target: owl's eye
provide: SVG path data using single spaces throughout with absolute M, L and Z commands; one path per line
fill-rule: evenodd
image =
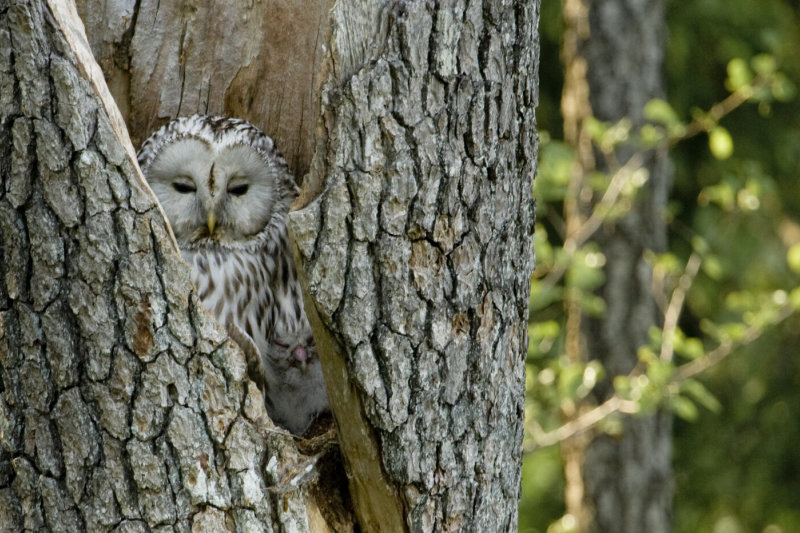
M 227 192 L 234 196 L 241 196 L 247 193 L 248 189 L 249 189 L 249 185 L 245 183 L 246 184 L 238 184 L 228 187 Z
M 172 184 L 175 191 L 181 194 L 186 194 L 196 192 L 196 187 L 194 183 L 185 181 L 176 181 Z

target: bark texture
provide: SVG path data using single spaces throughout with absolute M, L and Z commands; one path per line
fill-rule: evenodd
M 519 493 L 529 277 L 532 270 L 533 203 L 530 195 L 537 151 L 534 111 L 537 100 L 538 2 L 475 1 L 370 3 L 338 1 L 332 13 L 331 51 L 322 96 L 322 131 L 306 185 L 305 207 L 291 215 L 291 225 L 306 272 L 309 298 L 314 304 L 317 323 L 329 332 L 321 346 L 329 390 L 351 479 L 351 490 L 362 527 L 372 530 L 455 531 L 515 531 Z
M 158 206 L 140 174 L 127 133 L 90 52 L 80 22 L 70 2 L 0 2 L 0 310 L 0 531 L 308 531 L 319 517 L 305 490 L 292 482 L 300 457 L 290 438 L 272 428 L 255 385 L 246 379 L 245 358 L 210 315 L 201 309 L 184 264 Z
M 137 168 L 123 118 L 137 146 L 156 127 L 180 114 L 216 113 L 247 118 L 275 139 L 298 177 L 306 173 L 303 210 L 291 217 L 299 252 L 307 268 L 308 301 L 331 395 L 361 531 L 515 531 L 520 478 L 527 312 L 533 224 L 532 181 L 536 165 L 537 38 L 538 2 L 278 2 L 185 2 L 77 0 L 89 38 L 67 3 L 58 0 L 0 1 L 0 453 L 0 530 L 74 531 L 319 531 L 353 529 L 303 476 L 315 466 L 268 422 L 256 387 L 246 379 L 244 357 L 200 305 L 162 215 Z M 90 43 L 123 115 L 117 112 L 86 43 Z
M 648 330 L 654 326 L 660 327 L 663 321 L 652 293 L 650 268 L 643 258 L 645 250 L 666 251 L 666 224 L 663 216 L 671 178 L 671 167 L 665 150 L 644 153 L 643 166 L 649 173 L 649 180 L 639 195 L 632 211 L 622 219 L 597 232 L 596 239 L 606 257 L 606 283 L 600 292 L 609 312 L 601 319 L 586 319 L 583 329 L 589 356 L 601 360 L 609 376 L 629 373 L 637 362 L 637 349 L 649 342 Z M 666 36 L 663 0 L 608 0 L 591 2 L 581 0 L 571 14 L 576 53 L 582 62 L 585 87 L 575 80 L 578 98 L 587 94 L 592 114 L 600 120 L 614 122 L 628 116 L 635 128 L 644 125 L 643 108 L 650 99 L 665 97 L 663 70 Z M 672 481 L 671 458 L 671 416 L 665 412 L 650 417 L 625 419 L 622 437 L 597 436 L 585 448 L 582 476 L 584 503 L 592 515 L 591 532 L 671 532 Z M 636 148 L 622 146 L 614 154 L 620 165 L 629 160 Z M 602 158 L 597 158 L 597 169 L 608 170 Z M 585 167 L 594 159 L 590 153 L 582 162 Z M 608 387 L 600 387 L 600 396 L 608 393 Z M 586 145 L 579 140 L 580 149 L 585 155 Z
M 267 0 L 245 3 L 232 3 L 227 0 L 180 1 L 138 0 L 77 0 L 79 13 L 84 22 L 91 47 L 105 75 L 112 93 L 128 125 L 134 145 L 138 147 L 151 132 L 175 117 L 197 113 L 248 118 L 274 139 L 297 177 L 306 173 L 314 147 L 319 107 L 320 65 L 325 55 L 330 22 L 328 15 L 334 0 L 305 0 L 301 2 Z

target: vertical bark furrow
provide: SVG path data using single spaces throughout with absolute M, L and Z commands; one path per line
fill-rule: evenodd
M 415 1 L 387 7 L 358 39 L 383 45 L 348 77 L 330 78 L 323 97 L 326 132 L 323 167 L 316 178 L 325 184 L 321 195 L 290 219 L 307 272 L 309 296 L 340 348 L 324 355 L 329 390 L 351 387 L 338 379 L 340 364 L 348 368 L 380 452 L 384 481 L 401 495 L 405 527 L 415 531 L 450 530 L 491 531 L 516 530 L 516 505 L 520 481 L 525 339 L 529 277 L 533 264 L 531 245 L 533 210 L 531 187 L 536 155 L 535 121 L 537 48 L 534 32 L 538 19 L 538 4 L 510 7 L 498 3 L 451 1 L 435 5 Z M 361 413 L 333 404 L 339 426 L 358 426 Z M 343 431 L 344 454 L 354 446 Z M 350 456 L 351 463 L 377 459 Z M 334 18 L 334 23 L 347 27 L 347 20 Z

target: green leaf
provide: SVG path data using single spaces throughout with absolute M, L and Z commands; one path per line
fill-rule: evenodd
M 559 393 L 562 397 L 571 399 L 576 397 L 577 388 L 581 386 L 583 380 L 584 366 L 579 363 L 572 363 L 562 366 L 558 379 L 558 385 Z
M 718 184 L 707 186 L 702 189 L 698 197 L 698 201 L 701 206 L 705 206 L 711 203 L 718 205 L 723 209 L 727 211 L 732 211 L 736 204 L 735 192 L 731 184 L 724 181 Z
M 531 295 L 529 302 L 530 311 L 537 311 L 545 308 L 563 299 L 563 288 L 560 286 L 553 286 L 545 288 L 543 284 L 537 281 L 533 281 Z
M 640 361 L 646 364 L 650 364 L 656 360 L 658 356 L 656 354 L 653 349 L 648 346 L 641 346 L 637 352 L 637 356 Z M 657 328 L 659 332 L 663 331 L 659 328 L 652 327 L 651 330 Z M 660 345 L 660 336 L 658 342 Z
M 672 397 L 669 403 L 669 406 L 676 415 L 688 421 L 693 421 L 697 419 L 698 415 L 698 410 L 695 404 L 687 398 L 680 396 Z
M 587 315 L 595 317 L 601 317 L 607 312 L 607 306 L 605 300 L 601 297 L 591 293 L 585 292 L 581 292 L 580 303 L 581 308 Z
M 751 65 L 754 71 L 759 75 L 764 77 L 771 76 L 777 71 L 777 62 L 775 56 L 768 54 L 760 54 L 751 59 Z
M 797 287 L 790 292 L 789 296 L 789 300 L 791 304 L 793 309 L 800 310 L 800 287 Z
M 630 392 L 632 387 L 630 377 L 622 375 L 618 375 L 613 378 L 613 385 L 616 392 L 623 398 L 627 398 Z
M 572 174 L 572 166 L 575 160 L 574 150 L 565 142 L 552 140 L 542 146 L 540 153 L 540 161 L 537 178 L 534 182 L 534 189 L 536 197 L 546 201 L 556 201 L 563 200 L 567 191 L 567 186 Z
M 662 124 L 668 127 L 672 127 L 680 124 L 680 120 L 677 114 L 672 107 L 667 101 L 660 99 L 653 99 L 646 104 L 643 111 L 646 119 L 654 122 Z
M 699 381 L 693 379 L 689 379 L 681 383 L 681 390 L 694 398 L 698 403 L 714 413 L 720 413 L 722 406 L 715 396 Z
M 668 363 L 657 358 L 648 365 L 646 373 L 651 382 L 657 386 L 665 385 L 674 374 L 676 368 L 670 363 Z
M 532 341 L 541 341 L 539 340 L 554 338 L 558 336 L 560 331 L 560 327 L 559 323 L 553 320 L 549 320 L 542 322 L 536 323 L 529 325 L 529 336 Z
M 716 159 L 721 160 L 729 158 L 733 153 L 734 149 L 733 140 L 729 132 L 723 126 L 716 126 L 709 132 L 709 147 L 712 154 Z
M 745 336 L 747 332 L 747 325 L 743 323 L 728 323 L 719 327 L 721 338 L 732 341 L 737 342 L 741 341 Z
M 687 338 L 682 344 L 680 352 L 681 354 L 689 359 L 696 359 L 700 357 L 705 353 L 703 344 L 701 340 L 697 338 L 691 337 L 693 338 Z
M 796 95 L 797 89 L 796 85 L 791 80 L 781 73 L 778 73 L 770 88 L 773 96 L 778 102 L 788 102 L 794 99 Z
M 592 139 L 599 143 L 607 133 L 610 127 L 610 125 L 591 116 L 584 121 L 583 126 Z
M 721 279 L 724 272 L 722 264 L 716 256 L 709 255 L 704 258 L 702 265 L 702 271 L 712 279 L 717 280 Z
M 704 256 L 708 252 L 710 248 L 707 240 L 699 235 L 695 235 L 691 241 L 692 246 L 695 251 Z
M 800 274 L 800 242 L 790 247 L 787 253 L 787 262 L 789 266 L 795 273 Z
M 734 58 L 727 64 L 727 71 L 728 77 L 726 81 L 726 87 L 729 91 L 733 92 L 752 82 L 753 75 L 745 60 L 741 58 Z

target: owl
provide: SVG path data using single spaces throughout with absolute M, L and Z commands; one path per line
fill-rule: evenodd
M 289 207 L 297 192 L 294 180 L 272 140 L 252 124 L 240 119 L 194 115 L 176 119 L 152 134 L 143 144 L 138 154 L 139 164 L 168 219 L 204 306 L 222 323 L 248 356 L 251 375 L 262 389 L 267 410 L 274 422 L 298 434 L 303 433 L 315 416 L 329 408 L 320 362 L 316 354 L 310 326 L 303 307 L 301 290 L 289 247 L 286 224 Z

